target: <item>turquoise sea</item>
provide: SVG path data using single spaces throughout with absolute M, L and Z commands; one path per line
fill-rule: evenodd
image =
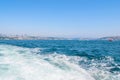
M 91 40 L 83 41 L 85 40 L 80 41 L 76 40 L 0 40 L 0 80 L 120 80 L 120 41 L 112 41 L 112 42 L 101 40 Z

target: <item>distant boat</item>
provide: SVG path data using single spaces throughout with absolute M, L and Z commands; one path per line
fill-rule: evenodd
M 108 39 L 109 42 L 112 42 L 114 40 L 112 39 Z

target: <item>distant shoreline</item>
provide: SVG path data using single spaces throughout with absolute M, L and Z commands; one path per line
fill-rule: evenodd
M 71 38 L 57 37 L 47 37 L 33 36 L 29 36 L 23 35 L 25 36 L 21 35 L 23 36 L 18 35 L 14 35 L 10 36 L 6 35 L 0 35 L 0 40 L 120 40 L 120 36 L 104 37 L 100 38 L 93 38 L 95 39 L 87 38 Z

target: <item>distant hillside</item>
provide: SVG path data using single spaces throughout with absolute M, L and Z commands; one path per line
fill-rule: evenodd
M 113 36 L 109 37 L 103 37 L 99 39 L 101 40 L 120 40 L 120 36 Z
M 55 37 L 45 37 L 35 36 L 21 35 L 6 35 L 0 34 L 0 40 L 120 40 L 120 36 L 104 37 L 96 39 L 94 38 L 95 39 L 91 38 L 69 38 Z

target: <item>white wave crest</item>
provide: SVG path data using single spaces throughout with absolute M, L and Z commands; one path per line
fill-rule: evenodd
M 0 45 L 0 80 L 95 80 L 91 75 L 90 73 L 89 73 L 85 70 L 81 68 L 76 64 L 72 63 L 72 58 L 70 59 L 68 58 L 71 58 L 64 55 L 52 54 L 54 55 L 47 55 L 33 54 L 39 52 L 39 48 L 33 48 L 35 49 L 29 48 L 25 48 L 9 45 Z

